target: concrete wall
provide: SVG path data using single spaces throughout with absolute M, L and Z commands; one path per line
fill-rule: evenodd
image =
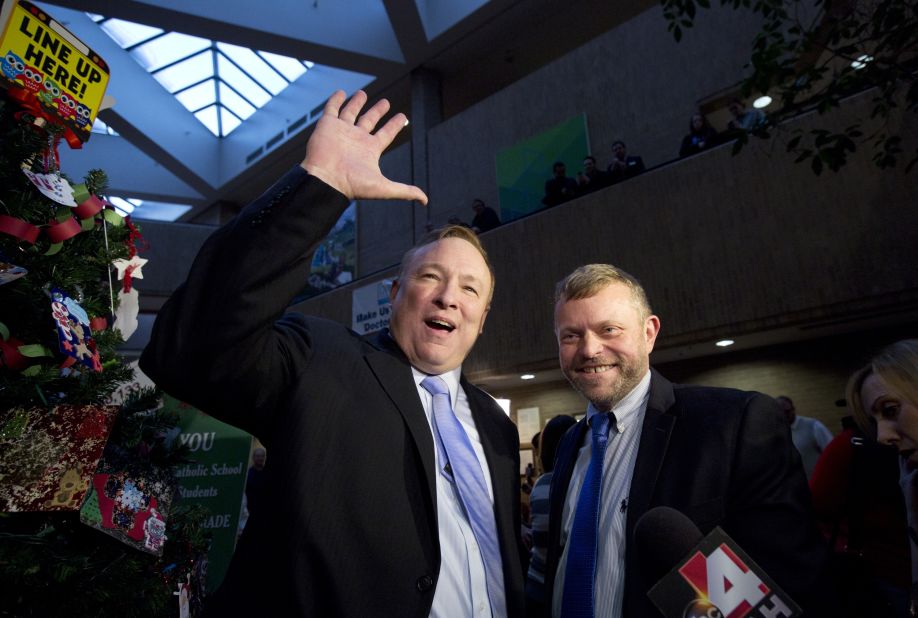
M 581 113 L 586 113 L 592 153 L 603 168 L 611 159 L 611 143 L 617 139 L 625 139 L 630 153 L 641 154 L 649 167 L 675 158 L 689 119 L 700 101 L 734 86 L 741 76 L 757 21 L 750 15 L 728 9 L 705 10 L 696 28 L 687 32 L 681 43 L 675 43 L 666 29 L 660 8 L 655 6 L 623 25 L 604 34 L 428 131 L 429 186 L 420 185 L 429 192 L 431 220 L 438 226 L 454 215 L 469 222 L 473 215 L 469 204 L 476 195 L 495 208 L 499 207 L 495 162 L 498 152 Z M 378 252 L 385 256 L 406 245 L 405 238 L 390 234 L 392 226 L 382 226 L 371 241 L 375 245 L 392 244 L 393 250 Z M 442 91 L 448 94 L 462 89 L 445 77 Z M 385 157 L 399 160 L 400 170 L 407 172 L 401 151 Z M 465 72 L 455 79 L 474 79 Z
M 733 388 L 757 391 L 773 396 L 786 395 L 794 401 L 798 414 L 819 419 L 834 433 L 841 431 L 841 418 L 852 413 L 845 407 L 840 407 L 835 403 L 843 398 L 848 377 L 882 346 L 902 336 L 902 329 L 884 329 L 854 336 L 828 337 L 802 343 L 794 343 L 732 353 L 725 352 L 703 358 L 656 365 L 657 369 L 671 381 L 680 383 Z M 521 408 L 538 407 L 542 426 L 557 414 L 579 415 L 585 413 L 587 402 L 563 380 L 546 383 L 533 382 L 516 388 L 502 388 L 491 390 L 496 397 L 511 399 L 512 416 Z M 911 336 L 918 334 L 918 323 L 911 325 Z M 532 436 L 522 436 L 524 443 Z
M 731 88 L 740 80 L 758 20 L 746 13 L 721 8 L 703 12 L 695 28 L 687 31 L 681 43 L 675 43 L 666 29 L 661 9 L 656 5 L 625 24 L 615 28 L 434 127 L 427 134 L 429 180 L 416 180 L 432 200 L 427 211 L 405 204 L 380 210 L 371 203 L 360 205 L 360 275 L 396 264 L 428 219 L 437 227 L 454 216 L 469 222 L 473 216 L 471 200 L 477 196 L 499 211 L 499 203 L 495 164 L 498 152 L 581 113 L 586 113 L 591 151 L 603 168 L 611 159 L 611 143 L 619 138 L 627 142 L 629 153 L 640 154 L 648 167 L 675 159 L 690 117 L 701 101 Z M 382 169 L 400 182 L 411 182 L 411 152 L 408 143 L 383 156 Z M 474 69 L 452 77 L 443 77 L 443 96 L 461 96 L 463 82 L 474 78 Z M 577 169 L 567 170 L 572 177 Z
M 482 237 L 494 263 L 498 282 L 485 333 L 464 366 L 472 376 L 552 365 L 556 354 L 552 326 L 552 285 L 579 264 L 601 261 L 614 263 L 641 278 L 663 325 L 658 348 L 687 346 L 720 338 L 783 328 L 805 329 L 887 313 L 916 312 L 918 301 L 918 228 L 916 224 L 914 179 L 900 171 L 880 171 L 864 153 L 854 157 L 841 173 L 815 176 L 806 165 L 795 164 L 776 141 L 755 141 L 737 157 L 731 156 L 730 145 L 653 170 L 626 182 L 498 228 Z M 338 315 L 350 316 L 350 287 L 300 306 L 310 312 L 318 301 Z M 832 120 L 842 126 L 867 112 L 869 101 L 867 96 L 848 103 Z M 789 131 L 823 126 L 827 119 L 809 115 L 785 129 Z M 903 129 L 917 143 L 912 117 Z

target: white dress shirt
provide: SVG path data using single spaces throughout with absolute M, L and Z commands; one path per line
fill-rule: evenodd
M 439 575 L 430 614 L 431 618 L 483 618 L 492 616 L 483 562 L 477 542 L 455 486 L 442 471 L 443 466 L 432 422 L 433 397 L 420 383 L 429 375 L 412 368 L 413 375 L 421 402 L 426 414 L 433 438 L 436 467 L 436 500 L 441 560 Z M 493 506 L 494 497 L 490 473 L 478 431 L 474 423 L 466 394 L 459 384 L 461 367 L 440 376 L 448 387 L 453 411 L 467 434 L 483 471 L 489 497 Z M 494 614 L 500 616 L 506 615 L 506 610 L 502 608 Z
M 625 578 L 625 551 L 627 512 L 627 503 L 649 394 L 650 376 L 649 370 L 640 383 L 613 408 L 614 424 L 610 424 L 608 445 L 604 456 L 594 587 L 594 615 L 603 618 L 621 617 Z M 587 431 L 577 457 L 565 500 L 560 540 L 564 548 L 559 562 L 553 589 L 552 616 L 560 618 L 570 534 L 581 488 L 583 484 L 592 453 L 591 431 Z M 589 423 L 595 414 L 602 413 L 589 404 L 587 413 Z

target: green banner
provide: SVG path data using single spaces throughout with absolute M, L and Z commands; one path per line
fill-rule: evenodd
M 499 191 L 501 221 L 505 223 L 545 208 L 541 201 L 545 194 L 545 182 L 551 178 L 553 162 L 560 161 L 565 163 L 568 176 L 573 178 L 582 167 L 583 158 L 590 153 L 585 113 L 581 114 L 499 152 L 496 156 L 496 173 Z
M 178 413 L 181 417 L 179 441 L 190 449 L 191 462 L 176 467 L 180 504 L 198 503 L 206 507 L 210 513 L 205 525 L 213 540 L 209 551 L 206 588 L 208 593 L 213 592 L 223 579 L 234 551 L 252 441 L 250 434 L 224 423 L 166 395 L 163 406 Z

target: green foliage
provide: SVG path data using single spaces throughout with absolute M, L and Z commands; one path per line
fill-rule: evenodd
M 895 167 L 904 157 L 907 172 L 918 162 L 918 150 L 905 154 L 895 121 L 901 114 L 918 113 L 918 4 L 911 0 L 817 0 L 812 4 L 794 0 L 721 0 L 721 5 L 754 12 L 763 18 L 763 25 L 752 41 L 748 73 L 740 86 L 743 97 L 766 92 L 778 102 L 778 108 L 768 113 L 768 127 L 779 127 L 784 121 L 811 110 L 823 115 L 834 111 L 846 97 L 868 91 L 873 91 L 870 117 L 840 131 L 817 129 L 807 132 L 796 129 L 785 147 L 799 162 L 809 162 L 815 174 L 826 168 L 837 172 L 860 146 L 871 149 L 874 162 L 881 168 Z M 709 0 L 661 0 L 667 27 L 677 42 L 694 24 L 699 8 L 710 8 Z M 752 131 L 757 137 L 769 138 L 767 131 Z
M 41 345 L 54 353 L 23 372 L 10 370 L 0 364 L 0 410 L 13 406 L 50 406 L 58 403 L 97 404 L 105 402 L 118 385 L 131 379 L 131 370 L 122 363 L 115 350 L 122 341 L 118 332 L 109 329 L 93 334 L 104 370 L 96 373 L 77 363 L 64 372 L 58 367 L 65 358 L 58 350 L 59 344 L 51 313 L 50 287 L 57 287 L 75 299 L 91 316 L 110 316 L 118 298 L 110 288 L 108 274 L 113 260 L 128 257 L 128 229 L 104 223 L 97 215 L 92 227 L 63 242 L 57 252 L 49 254 L 52 244 L 43 233 L 34 245 L 0 232 L 0 260 L 27 269 L 27 275 L 0 287 L 0 319 L 11 336 L 24 343 Z M 21 171 L 24 164 L 35 172 L 44 172 L 41 156 L 54 146 L 54 128 L 49 132 L 17 119 L 13 103 L 4 100 L 0 117 L 0 213 L 40 227 L 52 220 L 72 216 L 69 207 L 59 205 L 42 195 Z M 90 192 L 96 194 L 105 191 L 108 181 L 104 171 L 94 170 L 83 180 Z
M 0 576 L 4 584 L 0 588 L 0 616 L 41 617 L 66 615 L 77 617 L 156 617 L 177 615 L 177 598 L 172 594 L 197 560 L 206 552 L 209 541 L 203 526 L 208 514 L 203 506 L 176 508 L 170 515 L 163 557 L 158 557 L 135 550 L 117 540 L 80 523 L 74 514 L 32 513 L 0 514 Z
M 78 512 L 0 513 L 0 616 L 37 616 L 137 617 L 177 615 L 178 601 L 173 593 L 206 551 L 209 542 L 203 527 L 208 512 L 201 507 L 186 507 L 173 502 L 162 558 L 144 553 L 80 522 Z M 108 224 L 98 214 L 79 234 L 55 247 L 44 235 L 33 245 L 0 232 L 0 260 L 28 269 L 25 276 L 0 286 L 0 335 L 48 349 L 51 355 L 37 357 L 29 368 L 20 372 L 0 364 L 0 412 L 13 407 L 106 404 L 117 387 L 134 379 L 132 371 L 115 352 L 122 336 L 109 328 L 93 333 L 103 370 L 95 372 L 77 363 L 62 371 L 57 333 L 51 311 L 50 287 L 61 288 L 92 316 L 110 317 L 117 299 L 109 283 L 113 259 L 129 257 L 129 229 Z M 0 97 L 0 213 L 39 226 L 72 216 L 70 209 L 45 198 L 20 170 L 23 164 L 36 172 L 45 172 L 42 155 L 54 144 L 55 135 L 16 118 L 16 106 Z M 129 391 L 106 446 L 106 460 L 124 470 L 142 470 L 174 480 L 172 466 L 185 460 L 188 448 L 164 437 L 177 435 L 178 416 L 160 409 L 160 393 L 153 388 Z M 108 181 L 104 172 L 93 169 L 83 181 L 91 194 L 104 194 Z

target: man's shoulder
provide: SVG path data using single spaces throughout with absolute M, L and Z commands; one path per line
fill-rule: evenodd
M 770 402 L 776 406 L 771 398 L 761 393 L 754 391 L 749 391 L 731 388 L 677 384 L 673 384 L 673 392 L 677 405 L 685 409 L 697 408 L 715 410 L 729 410 L 733 411 L 749 407 L 753 402 L 766 404 Z
M 277 330 L 296 333 L 301 337 L 309 339 L 312 344 L 321 346 L 324 341 L 334 346 L 333 353 L 338 354 L 347 351 L 366 353 L 381 349 L 377 335 L 361 335 L 342 323 L 326 318 L 302 313 L 295 311 L 288 311 L 274 324 Z

